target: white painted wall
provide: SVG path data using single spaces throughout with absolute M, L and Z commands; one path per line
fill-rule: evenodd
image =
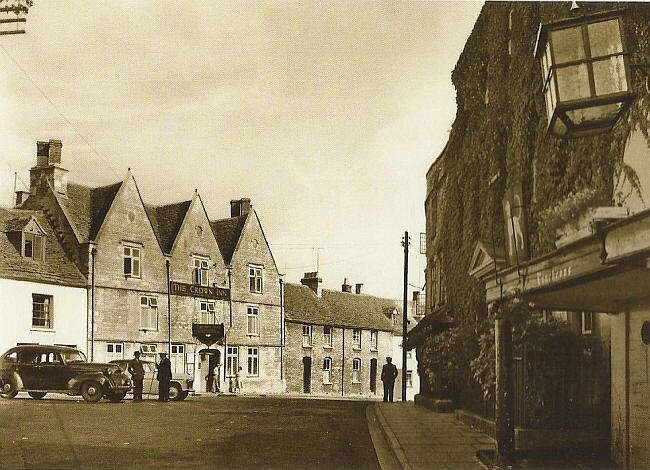
M 19 343 L 62 344 L 76 345 L 81 351 L 86 352 L 86 328 L 87 294 L 85 288 L 71 287 L 5 279 L 0 279 L 0 354 Z M 47 330 L 32 327 L 32 297 L 33 293 L 38 294 L 49 295 L 53 296 L 53 329 Z
M 394 395 L 394 400 L 401 400 L 402 362 L 402 349 L 401 345 L 402 341 L 402 336 L 393 336 L 392 359 L 398 370 L 399 374 L 395 384 Z M 412 386 L 407 388 L 407 401 L 413 401 L 415 394 L 418 394 L 420 389 L 420 382 L 418 372 L 417 362 L 415 350 L 411 350 L 411 358 L 407 357 L 407 371 L 412 371 Z M 380 371 L 383 364 L 379 364 L 379 369 Z

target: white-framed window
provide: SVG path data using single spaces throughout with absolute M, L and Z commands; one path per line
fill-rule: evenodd
M 215 302 L 213 301 L 199 300 L 199 307 L 201 318 L 201 323 L 206 324 L 216 324 L 215 313 Z
M 594 312 L 581 312 L 581 326 L 582 334 L 586 335 L 593 333 L 594 325 Z
M 360 378 L 361 366 L 361 359 L 359 358 L 355 358 L 353 359 L 352 368 L 352 382 L 355 383 L 359 383 L 361 382 Z
M 358 350 L 362 349 L 361 348 L 361 329 L 353 329 L 353 349 Z
M 397 326 L 398 324 L 398 314 L 396 310 L 392 312 L 392 322 L 394 326 Z
M 33 309 L 32 316 L 32 327 L 38 328 L 53 329 L 53 297 L 49 295 L 36 294 L 32 294 L 32 305 Z
M 140 296 L 140 328 L 144 330 L 158 330 L 158 308 L 157 297 L 151 296 Z
M 235 376 L 239 366 L 238 361 L 238 354 L 239 350 L 238 346 L 228 346 L 226 350 L 226 374 L 229 376 Z
M 410 350 L 409 349 L 406 353 L 406 355 L 407 359 L 411 359 L 412 357 L 412 351 Z
M 259 376 L 259 351 L 257 347 L 247 347 L 247 376 Z
M 123 343 L 106 343 L 106 362 L 113 360 L 120 359 L 124 359 Z
M 174 373 L 185 373 L 185 344 L 171 344 L 171 350 L 170 359 L 172 371 Z
M 36 234 L 28 233 L 23 233 L 23 257 L 29 258 L 40 261 L 44 260 L 44 237 L 40 235 Z
M 378 331 L 374 330 L 370 330 L 370 349 L 374 351 L 378 350 Z
M 253 336 L 259 336 L 259 307 L 248 306 L 247 309 L 247 334 Z
M 208 286 L 209 284 L 208 278 L 209 260 L 208 258 L 193 256 L 193 269 L 192 282 L 197 285 Z
M 329 357 L 325 357 L 323 361 L 323 383 L 326 384 L 332 384 L 331 379 L 332 359 Z
M 128 245 L 123 245 L 123 274 L 127 276 L 139 278 L 141 275 L 141 248 L 136 246 Z
M 303 325 L 302 328 L 302 346 L 305 347 L 311 347 L 312 345 L 312 326 L 310 325 Z
M 249 265 L 249 288 L 250 292 L 255 293 L 263 293 L 263 288 L 262 267 L 259 266 Z
M 323 347 L 326 348 L 332 348 L 333 342 L 332 327 L 330 326 L 324 326 L 323 329 Z
M 153 355 L 157 354 L 157 344 L 142 344 L 140 347 L 140 352 L 143 354 L 149 355 Z
M 406 376 L 407 388 L 409 388 L 413 387 L 413 374 L 411 370 L 407 370 Z

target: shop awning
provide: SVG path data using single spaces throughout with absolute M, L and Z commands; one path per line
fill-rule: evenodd
M 427 315 L 421 320 L 407 333 L 407 337 L 403 344 L 406 350 L 411 350 L 423 343 L 426 338 L 433 336 L 452 327 L 455 323 L 449 316 L 450 311 L 448 307 L 447 308 L 443 307 L 443 308 L 435 310 L 430 314 Z

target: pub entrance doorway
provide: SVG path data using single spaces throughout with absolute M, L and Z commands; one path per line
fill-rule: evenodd
M 202 391 L 206 392 L 210 392 L 213 390 L 220 391 L 220 380 L 221 352 L 216 349 L 207 348 L 199 351 L 200 357 L 200 369 L 201 371 L 200 380 Z

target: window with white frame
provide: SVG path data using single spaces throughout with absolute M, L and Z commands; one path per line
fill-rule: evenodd
M 325 357 L 323 361 L 323 383 L 326 384 L 332 384 L 331 379 L 332 359 L 329 357 Z
M 226 352 L 226 374 L 231 377 L 235 375 L 238 369 L 239 364 L 238 363 L 238 353 L 239 351 L 238 346 L 228 346 Z
M 586 335 L 593 333 L 594 325 L 594 312 L 582 312 L 581 315 L 582 334 Z
M 326 348 L 331 348 L 333 344 L 332 336 L 332 327 L 330 326 L 324 326 L 323 329 L 323 347 Z
M 171 350 L 170 359 L 172 371 L 174 373 L 185 373 L 185 344 L 171 344 Z
M 158 330 L 158 308 L 157 297 L 151 296 L 140 296 L 140 327 L 144 330 Z
M 30 258 L 36 260 L 42 261 L 44 257 L 44 237 L 40 235 L 36 234 L 28 233 L 23 233 L 23 257 Z
M 139 247 L 128 245 L 123 245 L 123 274 L 126 276 L 137 277 L 138 279 L 141 275 L 141 248 Z
M 247 334 L 253 336 L 259 336 L 259 308 L 250 306 L 247 309 Z
M 257 347 L 248 347 L 247 362 L 247 376 L 259 376 L 259 351 Z
M 353 358 L 352 369 L 352 382 L 355 383 L 360 383 L 361 359 L 359 358 L 355 358 L 354 360 Z
M 371 330 L 370 335 L 370 349 L 376 351 L 378 347 L 378 331 L 374 330 Z
M 406 355 L 407 359 L 411 359 L 412 357 L 412 351 L 410 350 L 409 349 L 406 353 Z
M 353 349 L 357 350 L 361 349 L 361 329 L 353 329 Z
M 208 258 L 202 257 L 193 256 L 193 275 L 192 280 L 194 284 L 204 286 L 208 286 L 209 284 L 208 278 L 209 260 Z
M 255 293 L 263 293 L 262 267 L 250 265 L 249 268 L 249 288 L 250 292 Z
M 305 347 L 311 347 L 312 345 L 312 326 L 310 325 L 303 325 L 302 328 L 302 346 Z
M 199 300 L 199 306 L 201 318 L 200 321 L 204 324 L 215 324 L 216 321 L 215 316 L 215 302 L 213 301 Z
M 123 350 L 123 343 L 107 343 L 106 348 L 106 362 L 113 360 L 120 359 L 124 359 Z
M 32 294 L 32 305 L 33 309 L 32 316 L 32 327 L 49 329 L 53 329 L 53 297 L 49 295 Z
M 413 387 L 413 374 L 411 370 L 407 370 L 406 376 L 407 388 L 409 388 Z

